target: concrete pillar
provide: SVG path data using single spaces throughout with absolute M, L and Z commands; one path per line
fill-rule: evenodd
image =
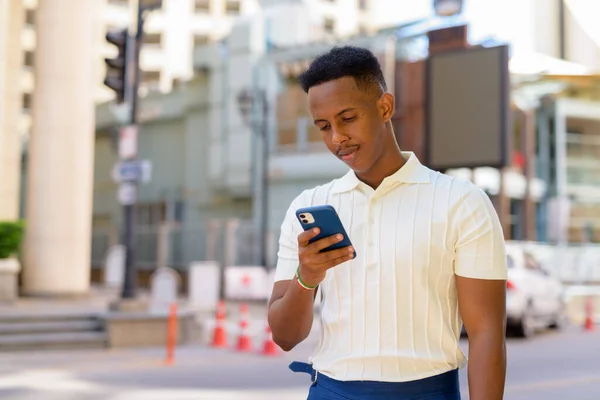
M 24 295 L 74 295 L 87 293 L 90 281 L 91 233 L 95 123 L 93 97 L 95 84 L 94 63 L 98 63 L 97 19 L 102 17 L 97 0 L 45 0 L 39 2 L 36 17 L 35 92 L 33 100 L 33 128 L 29 146 L 26 217 L 27 223 L 24 253 L 23 289 Z
M 21 140 L 18 128 L 18 121 L 22 104 L 22 93 L 20 89 L 20 80 L 24 54 L 23 53 L 21 40 L 24 21 L 24 10 L 22 0 L 0 0 L 0 61 L 0 102 L 0 221 L 4 220 L 8 221 L 17 219 L 19 214 L 21 156 Z

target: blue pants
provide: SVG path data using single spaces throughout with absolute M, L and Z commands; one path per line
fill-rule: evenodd
M 458 370 L 454 370 L 435 376 L 414 381 L 404 382 L 351 381 L 339 381 L 318 373 L 314 370 L 310 364 L 299 362 L 294 362 L 290 364 L 291 371 L 310 373 L 312 382 L 307 400 L 460 400 L 460 388 L 458 378 Z

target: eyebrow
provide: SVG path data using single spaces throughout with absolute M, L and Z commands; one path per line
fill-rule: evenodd
M 335 115 L 335 117 L 337 117 L 349 111 L 353 111 L 357 108 L 353 107 L 349 107 L 342 110 Z M 316 119 L 312 122 L 315 124 L 319 122 L 327 122 L 326 120 L 322 119 Z

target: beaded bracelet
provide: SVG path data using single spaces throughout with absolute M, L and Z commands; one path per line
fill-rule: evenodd
M 299 271 L 300 268 L 299 265 L 296 271 L 296 275 L 297 281 L 300 287 L 308 291 L 310 291 L 315 290 L 318 286 L 319 285 L 314 286 L 310 286 L 303 282 L 300 276 L 300 272 Z

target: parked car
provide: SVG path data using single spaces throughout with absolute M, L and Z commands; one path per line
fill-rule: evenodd
M 507 244 L 507 261 L 508 269 L 507 292 L 507 329 L 518 336 L 523 337 L 529 337 L 534 334 L 536 330 L 550 328 L 558 329 L 564 326 L 567 320 L 565 294 L 563 286 L 560 281 L 549 273 L 534 255 L 517 244 Z
M 565 326 L 568 320 L 566 310 L 565 291 L 560 281 L 549 273 L 533 255 L 518 244 L 507 244 L 507 264 L 508 268 L 507 291 L 507 333 L 526 338 L 532 336 L 536 331 L 549 328 L 554 329 L 559 329 Z M 462 335 L 467 336 L 463 325 Z

